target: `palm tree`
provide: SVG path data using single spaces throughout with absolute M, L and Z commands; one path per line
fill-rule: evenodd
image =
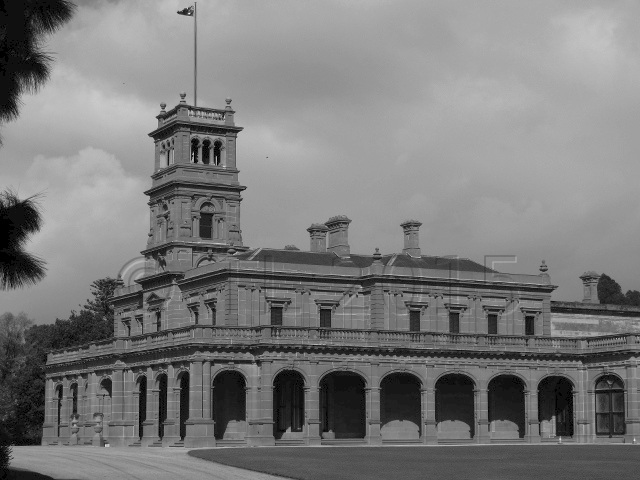
M 66 0 L 0 0 L 0 123 L 13 120 L 19 115 L 20 97 L 23 93 L 34 93 L 44 84 L 49 77 L 53 57 L 42 50 L 44 39 L 71 19 L 77 6 Z
M 34 284 L 44 278 L 46 269 L 44 260 L 25 251 L 24 246 L 29 236 L 40 230 L 42 221 L 36 195 L 21 201 L 11 189 L 0 193 L 0 290 L 6 290 L 20 288 Z

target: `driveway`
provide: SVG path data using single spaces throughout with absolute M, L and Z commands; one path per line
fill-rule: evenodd
M 110 479 L 153 480 L 185 479 L 194 480 L 204 479 L 211 480 L 282 480 L 282 478 L 218 464 L 188 456 L 185 448 L 102 448 L 85 446 L 77 447 L 61 446 L 43 447 L 39 446 L 29 447 L 14 446 L 11 466 L 41 473 L 62 480 L 87 480 Z

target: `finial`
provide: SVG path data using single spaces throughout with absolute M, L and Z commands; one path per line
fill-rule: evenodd
M 186 95 L 186 93 L 185 92 L 181 92 L 179 95 L 181 99 L 180 102 L 180 104 L 186 104 L 186 99 L 185 101 Z
M 380 261 L 382 256 L 380 252 L 379 248 L 376 247 L 375 249 L 375 253 L 373 255 L 374 261 Z
M 547 267 L 545 260 L 542 260 L 542 262 L 539 268 L 540 272 L 545 273 L 546 273 L 548 269 L 548 265 Z
M 225 100 L 226 104 L 229 105 L 231 104 L 232 100 L 230 97 L 227 97 Z
M 165 113 L 166 105 L 165 101 L 164 103 L 163 101 L 161 104 L 160 102 L 161 112 L 161 113 Z
M 117 288 L 121 288 L 125 286 L 125 284 L 123 280 L 121 275 L 119 273 L 118 275 L 115 283 Z

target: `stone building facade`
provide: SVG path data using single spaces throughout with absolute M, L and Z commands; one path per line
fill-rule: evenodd
M 418 220 L 403 221 L 397 235 L 404 248 L 398 253 L 351 254 L 348 236 L 350 219 L 342 215 L 309 226 L 310 250 L 250 248 L 243 244 L 240 226 L 241 187 L 236 166 L 236 139 L 242 129 L 236 126 L 230 98 L 225 109 L 198 108 L 181 102 L 168 112 L 162 104 L 157 127 L 150 135 L 155 143 L 155 166 L 149 191 L 150 222 L 143 277 L 114 293 L 114 339 L 50 353 L 47 364 L 46 405 L 42 444 L 85 444 L 121 446 L 182 446 L 249 445 L 539 442 L 543 441 L 632 442 L 640 438 L 640 408 L 637 359 L 640 343 L 640 309 L 594 305 L 594 272 L 585 273 L 585 302 L 552 302 L 554 288 L 544 262 L 536 275 L 505 274 L 468 259 L 422 255 Z

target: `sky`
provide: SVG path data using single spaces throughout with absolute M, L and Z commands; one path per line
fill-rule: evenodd
M 352 253 L 400 252 L 404 244 L 400 223 L 409 217 L 424 222 L 419 233 L 423 255 L 457 255 L 482 262 L 486 255 L 514 255 L 514 263 L 495 266 L 504 271 L 537 275 L 542 258 L 547 262 L 556 300 L 582 300 L 581 274 L 589 269 L 609 274 L 626 290 L 640 290 L 639 232 L 640 124 L 640 2 L 630 1 L 390 1 L 210 0 L 198 2 L 198 105 L 223 109 L 225 97 L 232 97 L 237 125 L 244 127 L 238 138 L 238 165 L 243 192 L 241 229 L 245 246 L 281 248 L 289 244 L 309 249 L 308 226 L 342 213 L 352 219 L 348 237 Z M 24 312 L 38 324 L 65 318 L 89 297 L 91 281 L 116 274 L 146 246 L 149 212 L 143 191 L 150 186 L 154 151 L 149 134 L 156 126 L 161 101 L 174 107 L 182 90 L 193 100 L 193 19 L 176 14 L 188 1 L 161 0 L 121 1 L 82 0 L 72 21 L 48 39 L 47 50 L 56 54 L 51 79 L 37 95 L 25 96 L 19 119 L 2 127 L 0 188 L 13 187 L 23 197 L 40 193 L 45 225 L 27 247 L 48 262 L 47 278 L 32 288 L 0 293 L 0 312 Z

